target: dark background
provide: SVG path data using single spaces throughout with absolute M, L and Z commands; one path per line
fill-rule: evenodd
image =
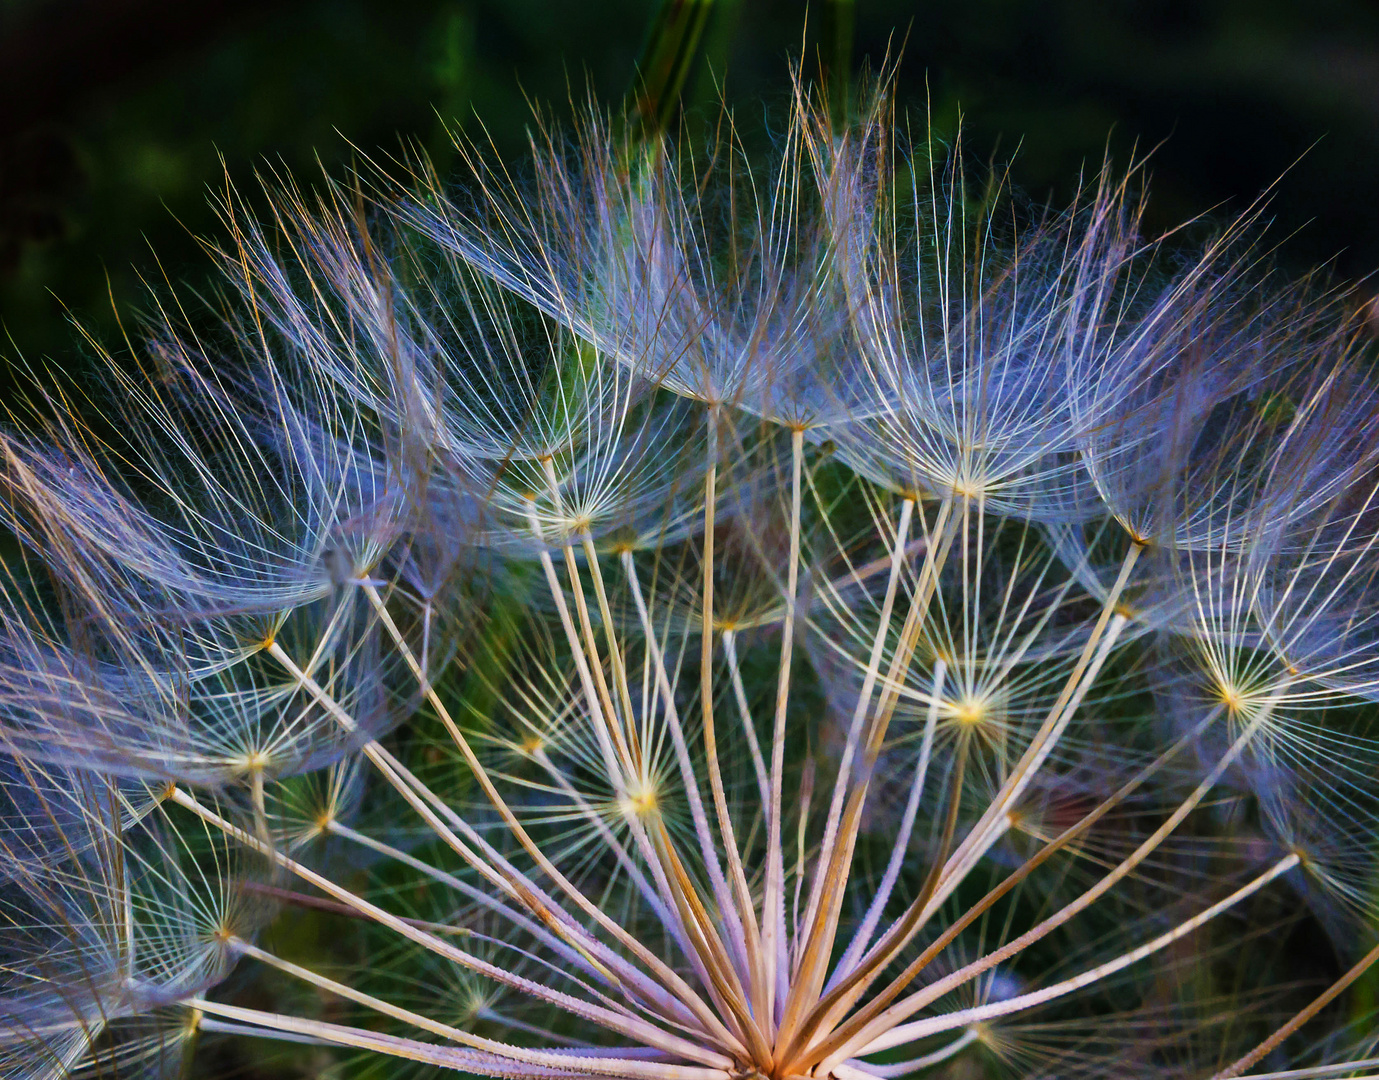
M 532 100 L 560 115 L 588 84 L 607 103 L 625 96 L 658 3 L 648 0 L 0 0 L 0 325 L 0 354 L 66 363 L 80 351 L 68 311 L 108 339 L 117 332 L 108 294 L 126 309 L 140 304 L 139 273 L 197 287 L 209 271 L 191 236 L 215 231 L 205 192 L 228 172 L 242 186 L 267 159 L 309 177 L 318 158 L 338 174 L 354 146 L 371 153 L 396 148 L 399 135 L 419 138 L 448 170 L 442 118 L 485 124 L 503 153 L 519 154 Z M 1066 198 L 1083 163 L 1099 161 L 1108 139 L 1118 160 L 1153 145 L 1150 224 L 1160 228 L 1205 211 L 1228 217 L 1286 172 L 1269 209 L 1285 263 L 1298 271 L 1328 259 L 1349 279 L 1379 268 L 1379 9 L 1360 0 L 931 0 L 857 0 L 853 60 L 859 64 L 903 39 L 902 98 L 922 107 L 928 85 L 936 115 L 950 128 L 960 106 L 974 155 L 1015 156 L 1014 180 L 1034 200 Z M 717 0 L 686 95 L 691 108 L 712 105 L 717 72 L 744 128 L 765 130 L 783 111 L 787 62 L 805 52 L 823 20 L 797 0 Z

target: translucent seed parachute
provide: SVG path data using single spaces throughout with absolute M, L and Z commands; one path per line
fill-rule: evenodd
M 1355 295 L 1319 278 L 1287 283 L 1259 248 L 1254 211 L 1195 250 L 1142 231 L 1142 163 L 1122 175 L 1105 163 L 1065 211 L 1022 209 L 997 173 L 979 197 L 960 145 L 919 137 L 879 84 L 847 130 L 798 78 L 775 163 L 751 166 L 726 113 L 709 147 L 645 139 L 592 112 L 568 134 L 539 130 L 524 183 L 460 139 L 470 181 L 451 189 L 418 157 L 409 183 L 327 180 L 316 193 L 270 176 L 266 217 L 230 189 L 219 199 L 226 292 L 205 316 L 164 295 L 130 357 L 98 350 L 110 400 L 36 375 L 0 441 L 0 1076 L 176 1076 L 209 1040 L 265 1040 L 326 1055 L 341 1076 L 434 1074 L 635 1080 L 1330 1076 L 1373 1067 L 1379 651 L 1379 399 Z M 326 956 L 266 927 L 320 926 Z

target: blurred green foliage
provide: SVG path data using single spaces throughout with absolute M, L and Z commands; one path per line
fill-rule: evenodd
M 502 154 L 519 154 L 533 101 L 560 115 L 589 90 L 611 103 L 630 91 L 649 29 L 671 8 L 712 6 L 686 87 L 690 107 L 709 108 L 721 91 L 734 104 L 748 136 L 768 137 L 783 96 L 787 58 L 806 52 L 837 68 L 837 38 L 820 43 L 840 8 L 853 9 L 853 62 L 874 64 L 902 47 L 904 98 L 921 107 L 928 93 L 943 129 L 952 130 L 960 105 L 975 156 L 1018 154 L 1012 177 L 1035 199 L 1066 197 L 1085 162 L 1097 163 L 1109 141 L 1119 160 L 1163 142 L 1153 155 L 1150 223 L 1164 227 L 1217 207 L 1238 209 L 1287 171 L 1270 207 L 1289 259 L 1299 265 L 1338 257 L 1342 273 L 1361 277 L 1379 264 L 1379 216 L 1371 212 L 1371 183 L 1379 168 L 1379 10 L 1361 0 L 1322 0 L 1309 6 L 1281 0 L 970 0 L 819 2 L 808 13 L 798 0 L 720 0 L 712 5 L 632 0 L 390 0 L 202 0 L 9 0 L 0 7 L 0 320 L 11 339 L 0 351 L 64 363 L 78 351 L 63 305 L 106 338 L 115 330 L 106 285 L 120 304 L 138 304 L 140 273 L 200 287 L 209 271 L 191 235 L 216 231 L 204 194 L 228 174 L 243 187 L 265 161 L 307 177 L 322 163 L 337 174 L 354 149 L 385 156 L 401 136 L 417 138 L 447 167 L 443 119 L 485 126 Z

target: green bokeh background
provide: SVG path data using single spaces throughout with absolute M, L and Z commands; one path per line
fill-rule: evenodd
M 320 161 L 338 173 L 355 146 L 374 155 L 397 147 L 399 135 L 421 140 L 446 168 L 447 144 L 440 118 L 485 125 L 503 153 L 519 154 L 533 100 L 560 114 L 589 87 L 608 103 L 626 95 L 659 4 L 652 0 L 0 0 L 0 321 L 9 337 L 0 352 L 62 363 L 79 352 L 68 311 L 107 338 L 115 332 L 109 301 L 138 305 L 140 272 L 196 286 L 208 270 L 191 236 L 216 229 L 204 193 L 228 172 L 242 186 L 266 160 L 308 176 Z M 1108 139 L 1118 159 L 1162 143 L 1152 156 L 1151 226 L 1166 227 L 1205 210 L 1227 216 L 1283 175 L 1270 209 L 1285 261 L 1300 269 L 1331 258 L 1346 277 L 1363 277 L 1379 266 L 1379 8 L 1362 0 L 961 0 L 856 0 L 853 54 L 857 64 L 903 42 L 902 97 L 922 107 L 926 92 L 948 130 L 961 107 L 974 154 L 1003 158 L 1015 152 L 1014 181 L 1036 200 L 1065 198 L 1084 164 L 1098 162 Z M 788 58 L 813 54 L 825 11 L 794 0 L 717 0 L 685 95 L 691 108 L 710 108 L 721 85 L 747 131 L 767 136 L 782 113 Z

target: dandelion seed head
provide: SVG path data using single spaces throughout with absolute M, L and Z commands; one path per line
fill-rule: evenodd
M 262 220 L 232 186 L 217 200 L 227 239 L 207 246 L 228 276 L 212 336 L 165 297 L 129 364 L 101 353 L 121 404 L 107 435 L 49 389 L 0 441 L 0 1068 L 37 1057 L 48 1080 L 105 1067 L 162 1068 L 201 1034 L 261 1036 L 510 1080 L 607 1075 L 618 1080 L 883 1080 L 902 1075 L 1199 1076 L 1294 1046 L 1316 988 L 1292 971 L 1286 929 L 1330 934 L 1341 971 L 1374 921 L 1374 394 L 1345 289 L 1315 278 L 1288 285 L 1261 255 L 1254 209 L 1190 255 L 1141 234 L 1143 162 L 1095 168 L 1064 212 L 1025 207 L 998 171 L 978 186 L 959 137 L 944 146 L 903 126 L 884 73 L 843 129 L 798 72 L 775 159 L 756 167 L 726 113 L 711 145 L 636 138 L 591 109 L 568 136 L 537 126 L 527 185 L 460 138 L 469 189 L 446 189 L 419 158 L 412 191 L 370 171 L 310 193 L 273 174 Z M 279 908 L 300 909 L 365 960 L 316 963 L 259 932 Z M 254 1008 L 222 986 L 234 967 L 259 981 L 275 1007 Z

